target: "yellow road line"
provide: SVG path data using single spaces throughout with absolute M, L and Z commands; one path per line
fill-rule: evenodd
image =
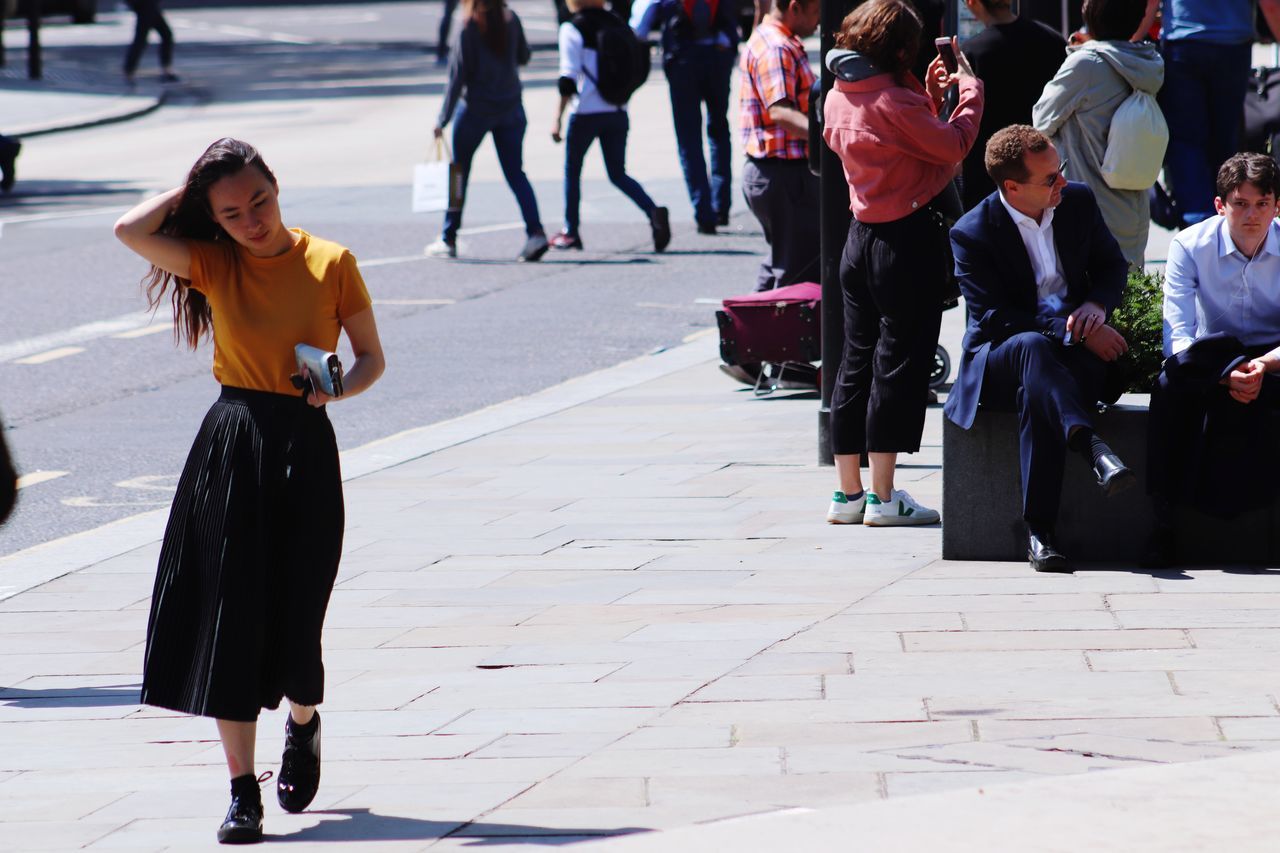
M 66 476 L 69 472 L 65 471 L 39 471 L 18 477 L 17 486 L 20 489 Z
M 86 351 L 83 347 L 66 346 L 35 354 L 28 357 L 15 360 L 16 364 L 36 365 L 45 363 Z

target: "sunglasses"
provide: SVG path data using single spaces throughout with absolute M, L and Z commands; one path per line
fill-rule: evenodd
M 1069 161 L 1065 159 L 1060 162 L 1059 168 L 1047 178 L 1036 184 L 1045 188 L 1052 189 L 1056 184 L 1059 178 L 1064 176 L 1064 172 L 1067 166 Z M 1023 181 L 1016 182 L 1025 185 L 1032 185 L 1031 182 Z

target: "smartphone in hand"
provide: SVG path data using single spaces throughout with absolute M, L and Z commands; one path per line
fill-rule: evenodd
M 944 66 L 949 74 L 955 74 L 958 69 L 958 63 L 951 37 L 940 37 L 935 39 L 935 47 L 939 55 L 943 60 Z

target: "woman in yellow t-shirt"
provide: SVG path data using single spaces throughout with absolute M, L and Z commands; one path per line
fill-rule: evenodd
M 192 349 L 211 332 L 214 344 L 213 374 L 223 388 L 200 428 L 180 479 L 161 550 L 147 634 L 142 699 L 148 704 L 215 718 L 231 777 L 232 803 L 217 838 L 226 844 L 261 840 L 263 804 L 254 767 L 256 723 L 260 708 L 275 709 L 284 697 L 291 705 L 276 796 L 287 811 L 303 811 L 316 795 L 320 774 L 319 702 L 323 699 L 322 624 L 341 555 L 344 515 L 337 446 L 324 406 L 336 400 L 317 389 L 293 390 L 294 346 L 303 342 L 333 352 L 344 330 L 356 356 L 343 384 L 342 400 L 368 389 L 384 371 L 384 360 L 370 299 L 353 256 L 345 248 L 282 225 L 276 179 L 252 145 L 223 138 L 210 146 L 193 166 L 183 186 L 138 204 L 114 225 L 118 239 L 153 265 L 145 281 L 153 309 L 170 293 L 176 332 Z

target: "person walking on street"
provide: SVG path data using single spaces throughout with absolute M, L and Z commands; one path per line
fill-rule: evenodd
M 13 138 L 0 134 L 0 192 L 8 193 L 13 187 L 16 181 L 16 160 L 21 150 L 22 146 L 20 142 Z
M 161 40 L 160 49 L 161 81 L 167 83 L 175 83 L 180 81 L 173 69 L 174 38 L 171 30 L 160 9 L 161 0 L 125 0 L 136 16 L 135 37 L 127 49 L 124 64 L 124 74 L 128 84 L 133 85 L 135 81 L 135 72 L 146 47 L 149 33 L 153 30 L 158 34 Z
M 214 344 L 213 373 L 223 388 L 199 430 L 177 487 L 161 549 L 146 638 L 141 702 L 215 719 L 231 778 L 231 806 L 217 834 L 221 843 L 253 843 L 262 839 L 263 807 L 254 762 L 257 717 L 262 708 L 275 709 L 284 697 L 290 705 L 276 798 L 286 811 L 301 812 L 312 802 L 320 781 L 320 719 L 315 707 L 325 698 L 320 636 L 341 553 L 345 513 L 336 441 L 325 408 L 367 390 L 383 372 L 385 364 L 370 299 L 354 257 L 346 248 L 282 224 L 277 181 L 255 148 L 230 138 L 215 141 L 193 165 L 184 185 L 140 203 L 116 221 L 115 236 L 153 266 L 144 281 L 153 311 L 169 295 L 176 332 L 193 349 L 211 330 Z M 303 372 L 301 397 L 296 391 L 294 346 L 302 342 L 330 352 L 336 348 L 340 332 L 345 332 L 356 359 L 332 398 Z
M 739 40 L 734 0 L 642 0 L 633 7 L 631 26 L 643 41 L 654 28 L 660 28 L 665 77 L 668 83 L 679 157 L 699 233 L 715 234 L 717 226 L 728 226 L 732 183 L 732 150 L 728 117 L 731 76 Z M 711 163 L 710 178 L 703 152 L 702 123 L 704 103 Z
M 757 278 L 757 292 L 817 278 L 819 254 L 819 213 L 818 180 L 808 168 L 809 100 L 816 77 L 810 66 L 802 40 L 817 31 L 821 8 L 820 0 L 773 0 L 773 7 L 752 33 L 741 56 L 740 112 L 742 137 L 747 158 L 741 183 L 745 201 L 761 225 L 771 253 L 762 263 Z
M 919 451 L 927 407 L 929 375 L 934 362 L 951 258 L 947 248 L 949 216 L 958 205 L 952 183 L 956 170 L 977 137 L 983 106 L 983 86 L 952 39 L 957 73 L 948 73 L 941 56 L 935 56 L 923 86 L 911 70 L 922 33 L 922 21 L 906 0 L 869 0 L 845 18 L 826 63 L 837 79 L 824 104 L 824 140 L 842 162 L 853 217 L 838 271 L 844 307 L 844 347 L 830 405 L 830 433 L 839 485 L 827 514 L 828 523 L 885 526 L 934 524 L 940 515 L 894 485 L 897 455 Z M 958 104 L 948 119 L 941 115 L 944 93 L 953 86 L 959 89 Z M 868 456 L 871 484 L 864 490 L 860 467 L 863 454 Z
M 1150 219 L 1150 203 L 1146 189 L 1114 189 L 1103 175 L 1104 156 L 1107 151 L 1112 121 L 1118 110 L 1136 90 L 1155 96 L 1164 81 L 1164 62 L 1152 42 L 1130 42 L 1146 14 L 1146 0 L 1085 0 L 1082 13 L 1091 39 L 1068 48 L 1067 57 L 1032 109 L 1034 128 L 1050 137 L 1065 163 L 1067 180 L 1086 183 L 1093 192 L 1107 225 L 1131 265 L 1142 269 L 1148 239 Z
M 655 252 L 662 252 L 669 243 L 671 235 L 667 208 L 658 206 L 639 183 L 626 172 L 625 161 L 629 121 L 626 105 L 606 101 L 598 86 L 601 65 L 597 49 L 599 32 L 604 28 L 627 27 L 626 23 L 604 8 L 604 0 L 569 0 L 569 7 L 574 13 L 573 18 L 559 27 L 559 99 L 551 134 L 553 142 L 565 141 L 565 219 L 562 232 L 551 239 L 551 245 L 558 249 L 582 249 L 579 215 L 582 171 L 586 153 L 598 138 L 609 180 L 646 214 L 649 220 Z M 572 103 L 566 132 L 562 133 L 563 116 Z
M 443 6 L 438 31 L 438 37 L 436 47 L 436 64 L 442 66 L 447 63 L 450 51 L 450 38 L 452 27 L 452 22 L 459 0 L 443 0 Z
M 492 135 L 503 174 L 520 207 L 526 229 L 526 242 L 517 259 L 521 261 L 538 261 L 549 246 L 539 214 L 536 197 L 523 168 L 522 152 L 527 120 L 522 104 L 522 88 L 517 67 L 528 63 L 531 53 L 519 18 L 499 0 L 469 0 L 464 7 L 466 19 L 450 57 L 448 80 L 443 104 L 434 129 L 435 138 L 441 138 L 452 117 L 455 121 L 453 135 L 453 159 L 461 171 L 463 203 L 474 155 L 486 135 Z M 458 233 L 462 219 L 462 206 L 446 211 L 441 238 L 424 249 L 428 256 L 456 258 Z

